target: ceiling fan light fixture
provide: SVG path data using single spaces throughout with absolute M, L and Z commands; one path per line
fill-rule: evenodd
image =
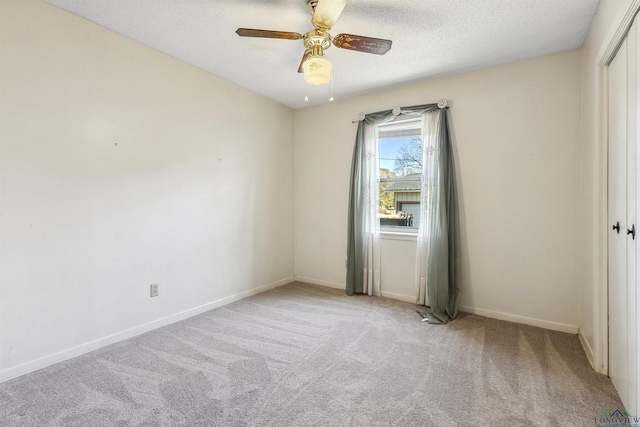
M 303 66 L 304 78 L 306 82 L 315 85 L 320 85 L 328 83 L 331 80 L 332 64 L 321 55 L 312 55 L 304 62 Z
M 348 1 L 346 0 L 319 0 L 315 8 L 312 19 L 313 25 L 317 28 L 327 30 L 331 29 L 341 14 Z

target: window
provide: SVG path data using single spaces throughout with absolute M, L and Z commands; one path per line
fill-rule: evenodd
M 378 138 L 380 185 L 380 207 L 379 214 L 381 229 L 385 231 L 416 231 L 420 223 L 420 203 L 422 164 L 422 119 L 413 118 L 408 120 L 396 121 L 378 126 Z

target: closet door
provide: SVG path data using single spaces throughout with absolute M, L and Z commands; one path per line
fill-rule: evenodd
M 626 182 L 627 160 L 626 152 L 627 132 L 627 40 L 625 40 L 609 67 L 609 136 L 608 177 L 608 215 L 610 227 L 608 245 L 609 345 L 609 376 L 624 403 L 628 402 L 628 363 L 629 365 L 627 291 L 626 287 L 627 277 L 626 254 Z
M 638 323 L 639 318 L 638 313 L 639 306 L 638 277 L 637 269 L 638 263 L 638 253 L 637 249 L 638 235 L 638 212 L 637 208 L 638 198 L 638 142 L 640 133 L 638 101 L 640 97 L 638 64 L 639 52 L 639 40 L 638 19 L 636 19 L 629 32 L 627 39 L 628 84 L 627 113 L 627 207 L 626 217 L 627 225 L 626 236 L 627 284 L 627 293 L 629 301 L 628 317 L 629 357 L 629 403 L 625 406 L 631 414 L 636 415 L 640 413 L 639 409 L 640 395 L 638 388 L 640 384 L 639 355 L 638 345 L 640 345 Z
M 640 379 L 640 361 L 638 355 L 638 335 L 640 318 L 637 313 L 640 303 L 637 268 L 638 262 L 637 240 L 638 214 L 637 206 L 638 192 L 638 142 L 640 130 L 638 123 L 638 108 L 640 96 L 638 89 L 639 74 L 638 69 L 638 25 L 635 21 L 609 68 L 609 221 L 611 226 L 609 236 L 609 374 L 628 412 L 638 414 L 638 386 Z

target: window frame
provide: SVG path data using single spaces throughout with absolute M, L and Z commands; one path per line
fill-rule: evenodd
M 424 143 L 423 126 L 423 120 L 421 116 L 417 115 L 408 115 L 397 118 L 390 122 L 377 125 L 376 135 L 378 171 L 381 169 L 380 148 L 380 144 L 381 140 L 388 139 L 410 138 L 419 137 L 421 142 L 421 149 Z M 416 236 L 419 229 L 418 227 L 384 225 L 380 224 L 380 232 L 383 234 L 401 236 L 401 235 Z M 390 182 L 415 181 L 415 177 L 381 178 L 378 175 L 378 183 Z M 425 174 L 422 167 L 419 175 Z M 383 136 L 379 137 L 382 129 Z M 420 201 L 414 203 L 420 205 Z M 380 221 L 380 215 L 377 220 Z M 411 203 L 407 201 L 403 203 Z

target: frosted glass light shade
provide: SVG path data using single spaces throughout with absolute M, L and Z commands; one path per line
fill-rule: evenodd
M 318 85 L 324 84 L 329 82 L 331 77 L 332 65 L 330 62 L 322 57 L 316 57 L 312 56 L 304 62 L 303 67 L 304 77 L 305 81 L 311 84 Z
M 316 6 L 312 19 L 312 21 L 316 27 L 327 30 L 331 29 L 341 14 L 348 0 L 320 0 Z

